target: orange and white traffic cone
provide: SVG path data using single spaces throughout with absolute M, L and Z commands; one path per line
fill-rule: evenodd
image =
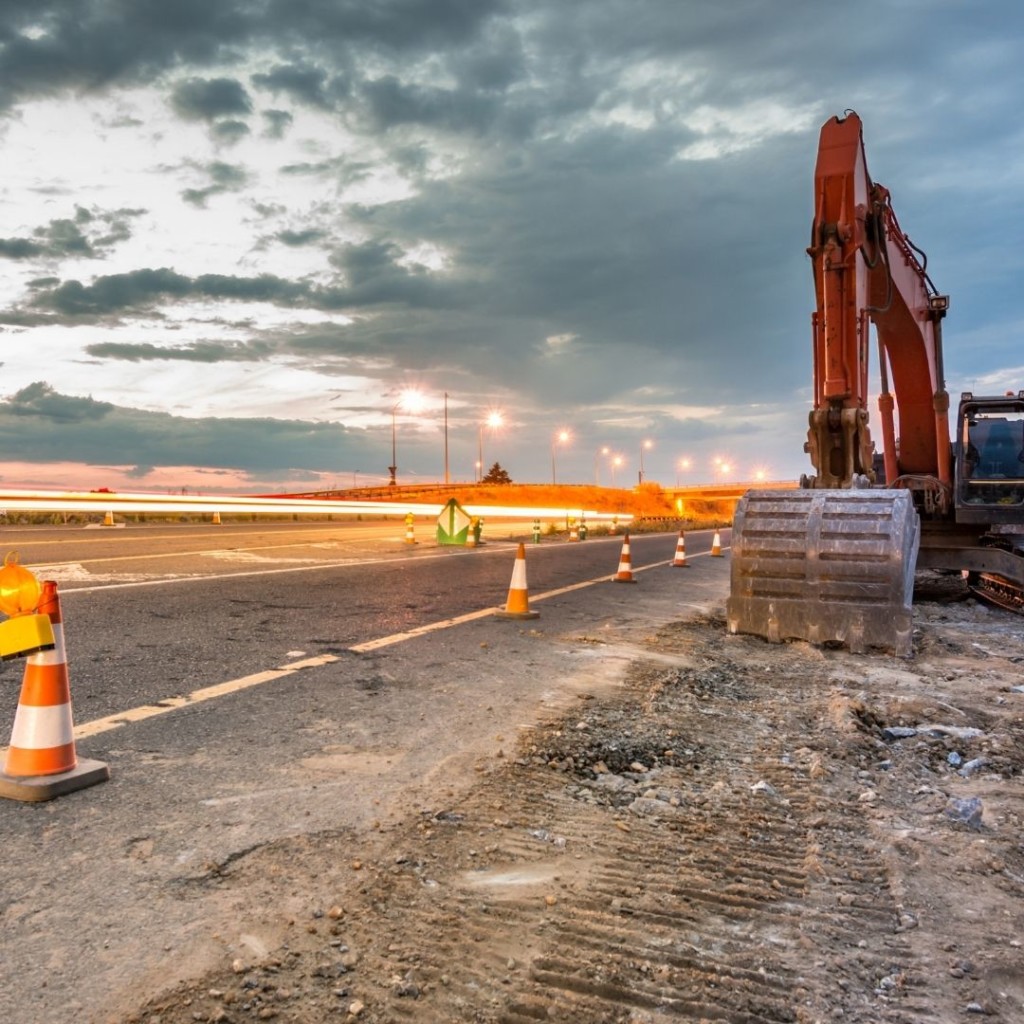
M 670 564 L 671 567 L 688 567 L 686 559 L 684 530 L 680 530 L 679 537 L 677 543 L 674 557 Z
M 112 511 L 107 511 L 104 516 L 103 525 L 107 527 L 112 527 L 116 525 L 115 523 L 114 516 Z
M 617 574 L 613 577 L 613 581 L 623 583 L 637 583 L 632 574 L 629 533 L 625 533 L 621 551 Z
M 60 605 L 55 581 L 43 581 L 38 613 L 47 615 L 51 622 L 55 644 L 53 649 L 31 655 L 27 660 L 22 690 L 3 771 L 0 775 L 0 796 L 26 801 L 42 801 L 109 779 L 109 769 L 105 763 L 77 759 L 74 740 L 71 702 Z
M 214 511 L 212 515 L 212 525 L 221 525 L 222 522 L 221 517 L 221 513 L 218 511 Z
M 713 536 L 712 545 L 710 553 L 711 557 L 723 557 L 719 532 L 717 529 Z
M 525 544 L 519 543 L 509 591 L 505 608 L 494 613 L 499 617 L 517 619 L 531 619 L 539 617 L 539 612 L 530 611 L 526 575 Z

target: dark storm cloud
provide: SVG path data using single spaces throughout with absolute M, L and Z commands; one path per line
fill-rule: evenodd
M 146 212 L 138 209 L 122 209 L 110 211 L 77 206 L 73 218 L 57 218 L 44 225 L 34 229 L 31 236 L 0 239 L 0 256 L 15 260 L 83 258 L 97 259 L 105 257 L 115 245 L 131 238 L 131 220 Z
M 73 279 L 54 284 L 50 278 L 36 289 L 23 313 L 46 312 L 75 322 L 157 313 L 160 306 L 196 300 L 266 302 L 282 307 L 337 311 L 382 306 L 402 306 L 419 309 L 443 309 L 463 299 L 459 288 L 439 281 L 421 269 L 400 265 L 401 250 L 392 243 L 370 242 L 337 247 L 330 259 L 341 275 L 336 285 L 322 286 L 306 281 L 292 281 L 270 273 L 248 277 L 207 273 L 193 278 L 169 268 L 147 268 L 127 273 L 98 276 L 89 284 Z M 0 322 L 15 323 L 18 311 L 6 311 L 0 318 Z
M 70 424 L 79 424 L 103 419 L 114 407 L 109 403 L 96 401 L 91 398 L 60 395 L 45 382 L 36 382 L 11 395 L 0 408 L 12 417 L 29 417 L 50 422 L 64 427 Z
M 295 248 L 304 247 L 316 244 L 327 237 L 327 233 L 320 229 L 311 228 L 302 230 L 282 230 L 273 235 L 276 240 L 287 246 Z
M 328 73 L 324 68 L 311 65 L 292 64 L 277 66 L 267 73 L 257 73 L 252 76 L 252 84 L 275 94 L 285 94 L 295 101 L 315 107 L 327 109 L 333 105 L 333 98 L 327 93 Z M 342 82 L 331 87 L 334 93 L 348 91 Z
M 417 125 L 449 131 L 479 133 L 494 122 L 501 109 L 500 97 L 473 93 L 467 94 L 457 90 L 406 84 L 395 76 L 389 75 L 363 84 L 361 92 L 373 128 L 380 130 L 406 125 Z
M 251 133 L 249 126 L 244 122 L 236 120 L 221 120 L 211 125 L 210 131 L 215 141 L 225 145 L 233 145 L 239 142 Z
M 316 293 L 309 286 L 266 274 L 248 278 L 211 274 L 190 278 L 165 267 L 97 277 L 89 286 L 75 280 L 64 281 L 57 287 L 37 292 L 31 304 L 38 309 L 49 310 L 71 317 L 98 317 L 135 311 L 150 311 L 157 303 L 191 299 L 212 299 L 262 301 L 289 306 Z
M 228 192 L 239 192 L 248 184 L 249 176 L 244 167 L 219 161 L 213 161 L 202 165 L 191 165 L 209 178 L 210 184 L 202 188 L 190 188 L 182 190 L 181 196 L 184 201 L 199 208 L 204 208 L 210 197 Z
M 298 47 L 321 53 L 328 59 L 370 47 L 397 53 L 417 53 L 469 42 L 494 13 L 506 10 L 505 0 L 380 0 L 374 3 L 338 2 L 334 0 L 266 0 L 258 5 L 240 0 L 135 0 L 131 3 L 106 0 L 69 4 L 61 0 L 35 0 L 0 7 L 0 110 L 10 108 L 21 99 L 65 91 L 94 92 L 119 84 L 134 85 L 180 67 L 200 69 L 237 61 L 245 46 L 286 52 Z M 210 117 L 244 113 L 227 107 L 244 101 L 241 91 L 196 88 L 175 94 L 185 116 Z M 192 74 L 194 82 L 209 81 Z
M 48 383 L 36 382 L 0 402 L 0 446 L 28 462 L 71 461 L 97 465 L 130 465 L 144 467 L 195 465 L 226 469 L 238 469 L 253 474 L 310 472 L 338 465 L 339 451 L 358 452 L 369 444 L 365 434 L 334 423 L 317 424 L 304 421 L 230 418 L 195 419 L 129 408 L 58 393 Z
M 265 135 L 270 138 L 282 140 L 288 128 L 294 123 L 294 117 L 290 112 L 277 109 L 270 109 L 261 112 L 265 127 Z
M 247 115 L 252 112 L 252 102 L 242 83 L 236 79 L 222 78 L 208 79 L 190 78 L 176 84 L 171 94 L 171 104 L 178 115 L 187 120 L 201 120 L 212 121 L 222 117 Z
M 282 175 L 298 177 L 303 176 L 318 177 L 334 181 L 342 188 L 368 179 L 374 169 L 374 165 L 367 161 L 341 156 L 314 162 L 293 163 L 282 166 L 279 170 Z
M 180 346 L 159 346 L 149 343 L 102 342 L 85 346 L 85 353 L 97 358 L 132 362 L 177 361 L 203 363 L 241 362 L 256 362 L 265 358 L 272 350 L 271 346 L 257 341 L 247 343 L 204 340 Z

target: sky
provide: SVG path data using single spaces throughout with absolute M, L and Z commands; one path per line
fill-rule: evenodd
M 633 485 L 640 477 L 668 486 L 717 480 L 790 479 L 812 470 L 803 449 L 811 397 L 812 273 L 807 255 L 818 130 L 849 108 L 862 116 L 869 173 L 889 188 L 902 228 L 928 256 L 928 274 L 951 302 L 944 328 L 946 382 L 951 395 L 1024 389 L 1021 310 L 1024 173 L 1024 6 L 1015 0 L 864 0 L 855 6 L 798 0 L 0 0 L 0 486 L 273 494 L 386 483 L 394 452 L 398 483 L 470 480 L 497 461 L 515 481 Z

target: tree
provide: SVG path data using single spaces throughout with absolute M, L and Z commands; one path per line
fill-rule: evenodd
M 508 472 L 500 466 L 500 463 L 495 462 L 487 473 L 482 479 L 482 483 L 497 484 L 511 484 L 512 480 Z

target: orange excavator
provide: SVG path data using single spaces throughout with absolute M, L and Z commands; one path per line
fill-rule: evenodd
M 931 283 L 924 255 L 900 228 L 887 189 L 868 176 L 860 117 L 849 111 L 822 126 L 815 172 L 814 215 L 810 248 L 816 297 L 812 319 L 814 400 L 805 447 L 815 471 L 792 490 L 751 490 L 739 502 L 733 525 L 731 583 L 726 616 L 730 632 L 757 634 L 773 642 L 793 638 L 844 645 L 854 652 L 880 646 L 902 656 L 912 655 L 912 600 L 915 569 L 937 569 L 965 573 L 969 584 L 982 595 L 1019 611 L 1024 604 L 1024 390 L 990 398 L 961 394 L 952 437 L 943 367 L 941 325 L 950 303 Z M 868 427 L 870 325 L 878 345 L 882 450 L 878 455 Z

